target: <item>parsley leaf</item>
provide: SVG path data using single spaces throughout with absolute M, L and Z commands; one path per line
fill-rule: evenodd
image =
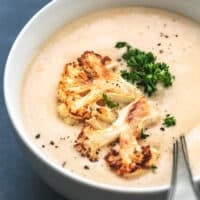
M 125 42 L 120 42 L 116 43 L 115 47 L 118 48 L 122 48 L 127 46 L 127 43 Z
M 156 62 L 156 57 L 150 52 L 145 52 L 131 46 L 128 43 L 124 42 L 119 42 L 114 46 L 117 48 L 122 48 L 126 47 L 127 48 L 125 52 L 122 56 L 122 57 L 126 63 L 129 68 L 129 70 L 123 70 L 121 71 L 121 75 L 124 79 L 133 84 L 135 84 L 142 88 L 143 88 L 144 92 L 146 93 L 150 96 L 155 92 L 157 91 L 157 87 L 158 83 L 161 83 L 164 87 L 168 87 L 172 85 L 173 84 L 174 76 L 170 73 L 168 65 L 164 63 Z
M 103 94 L 103 98 L 104 102 L 109 108 L 113 108 L 118 106 L 118 104 L 114 102 L 111 101 L 106 94 Z
M 167 127 L 175 126 L 176 125 L 176 121 L 175 117 L 170 115 L 171 114 L 167 114 L 164 120 L 163 125 L 165 125 Z
M 149 137 L 149 135 L 144 133 L 144 128 L 143 130 L 142 128 L 141 133 L 140 135 L 141 139 L 147 139 L 145 138 Z
M 156 172 L 157 166 L 153 165 L 152 164 L 151 168 L 154 174 Z

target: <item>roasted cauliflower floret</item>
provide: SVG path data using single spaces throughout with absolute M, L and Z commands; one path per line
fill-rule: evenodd
M 152 108 L 151 108 L 144 97 L 140 97 L 137 101 L 131 103 L 123 109 L 121 111 L 117 119 L 112 125 L 105 129 L 101 130 L 96 130 L 91 126 L 86 124 L 82 130 L 77 140 L 75 145 L 76 149 L 80 152 L 82 156 L 87 156 L 90 160 L 94 161 L 98 159 L 98 153 L 101 148 L 111 143 L 121 136 L 126 137 L 123 135 L 129 136 L 133 135 L 134 138 L 139 138 L 142 128 L 145 128 L 159 120 L 158 113 Z M 127 147 L 124 144 L 123 148 Z M 125 140 L 120 139 L 121 142 Z
M 108 107 L 105 104 L 99 105 L 99 103 L 102 99 L 103 94 L 106 93 L 111 99 L 115 101 L 121 105 L 125 105 L 129 103 L 134 100 L 139 93 L 137 89 L 132 85 L 123 80 L 119 74 L 114 73 L 108 69 L 108 65 L 112 64 L 112 60 L 108 57 L 103 57 L 93 52 L 86 51 L 83 55 L 74 62 L 66 64 L 64 72 L 59 83 L 57 96 L 58 104 L 58 113 L 61 118 L 67 123 L 71 125 L 82 122 L 88 121 L 89 124 L 91 121 L 96 125 L 100 120 L 104 124 L 102 127 L 99 122 L 99 128 L 102 128 L 107 125 L 107 126 L 116 120 L 118 113 L 116 110 Z M 96 123 L 93 122 L 96 120 Z
M 124 177 L 129 177 L 137 175 L 154 165 L 159 155 L 156 149 L 152 148 L 148 145 L 146 146 L 142 146 L 139 144 L 137 139 L 139 139 L 143 128 L 146 128 L 159 120 L 159 117 L 157 113 L 148 103 L 146 99 L 142 97 L 134 104 L 131 107 L 126 118 L 126 123 L 129 124 L 129 128 L 121 133 L 119 139 L 119 146 L 117 150 L 111 150 L 105 158 L 106 161 L 112 170 L 117 174 Z

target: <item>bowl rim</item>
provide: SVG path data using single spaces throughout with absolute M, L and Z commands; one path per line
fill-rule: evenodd
M 40 17 L 42 13 L 47 12 L 50 7 L 54 7 L 60 1 L 54 0 L 45 5 L 37 12 L 31 18 L 25 25 L 21 30 L 17 36 L 12 46 L 10 51 L 5 65 L 3 81 L 3 87 L 5 104 L 7 109 L 8 114 L 13 126 L 15 129 L 15 133 L 18 137 L 34 156 L 41 162 L 52 169 L 54 173 L 57 173 L 65 178 L 68 178 L 74 181 L 79 183 L 96 189 L 119 193 L 145 194 L 152 193 L 158 193 L 167 191 L 169 189 L 169 185 L 156 186 L 146 187 L 136 188 L 138 187 L 123 186 L 119 186 L 102 183 L 89 179 L 77 174 L 75 174 L 66 169 L 64 169 L 60 166 L 49 159 L 45 157 L 45 155 L 41 153 L 41 150 L 32 142 L 28 138 L 23 127 L 18 124 L 18 119 L 12 111 L 12 106 L 13 108 L 12 101 L 9 97 L 9 90 L 7 82 L 9 81 L 9 69 L 12 67 L 10 63 L 13 58 L 13 54 L 16 50 L 19 43 L 24 34 L 29 28 L 36 19 Z M 199 181 L 200 177 L 197 177 Z

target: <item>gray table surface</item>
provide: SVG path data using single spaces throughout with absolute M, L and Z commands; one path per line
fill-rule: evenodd
M 5 106 L 3 96 L 3 76 L 4 68 L 7 56 L 10 48 L 17 35 L 26 22 L 44 5 L 50 0 L 0 0 L 0 81 L 1 79 L 0 88 L 0 200 L 63 200 L 63 198 L 61 197 L 48 187 L 32 170 L 22 154 L 13 136 L 13 129 L 8 117 Z

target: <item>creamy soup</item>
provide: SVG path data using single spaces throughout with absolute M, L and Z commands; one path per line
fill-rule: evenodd
M 102 183 L 125 186 L 136 187 L 145 187 L 168 184 L 171 176 L 172 144 L 175 138 L 182 134 L 187 134 L 190 158 L 194 173 L 200 175 L 200 161 L 199 157 L 200 147 L 200 108 L 199 104 L 200 100 L 200 61 L 199 57 L 200 53 L 200 26 L 195 22 L 185 17 L 169 12 L 157 9 L 137 7 L 131 7 L 129 8 L 119 8 L 97 12 L 81 18 L 71 23 L 67 24 L 52 36 L 40 49 L 28 67 L 23 80 L 21 95 L 21 105 L 24 123 L 30 138 L 46 157 L 66 169 L 79 175 Z M 58 117 L 56 107 L 56 95 L 58 83 L 65 64 L 74 60 L 87 50 L 92 50 L 102 55 L 109 56 L 114 60 L 118 59 L 121 52 L 114 47 L 117 41 L 126 41 L 135 47 L 145 51 L 151 51 L 156 55 L 158 60 L 166 63 L 170 66 L 170 70 L 176 77 L 173 86 L 167 89 L 158 91 L 155 96 L 150 98 L 154 100 L 162 118 L 168 113 L 172 114 L 177 119 L 177 125 L 161 131 L 162 121 L 155 127 L 149 130 L 150 136 L 146 140 L 159 149 L 160 155 L 155 172 L 150 171 L 139 177 L 128 179 L 120 178 L 109 169 L 103 158 L 96 162 L 91 162 L 86 158 L 81 157 L 73 148 L 74 141 L 79 133 L 81 126 L 71 126 L 67 125 Z

